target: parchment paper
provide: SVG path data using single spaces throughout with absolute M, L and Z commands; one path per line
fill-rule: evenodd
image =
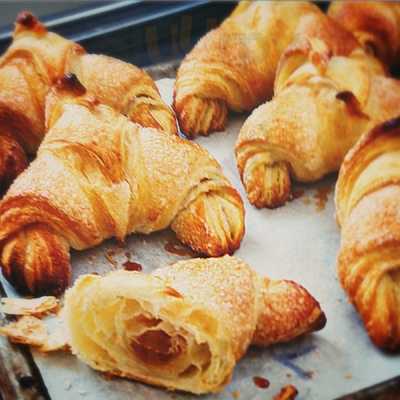
M 225 132 L 198 139 L 197 142 L 206 147 L 222 165 L 225 173 L 241 194 L 246 206 L 246 234 L 240 249 L 235 253 L 260 273 L 275 278 L 284 278 L 297 281 L 307 288 L 320 302 L 327 316 L 327 326 L 320 332 L 284 345 L 274 346 L 266 350 L 250 349 L 236 367 L 232 383 L 219 395 L 202 396 L 206 399 L 272 399 L 283 385 L 292 384 L 299 390 L 298 400 L 329 400 L 390 378 L 400 374 L 400 357 L 386 355 L 375 348 L 370 342 L 358 316 L 347 300 L 336 278 L 336 255 L 339 244 L 339 233 L 334 217 L 333 192 L 334 176 L 314 185 L 306 187 L 303 195 L 278 210 L 257 210 L 248 203 L 237 172 L 233 150 L 236 137 L 246 116 L 232 116 Z M 117 378 L 110 379 L 88 367 L 69 354 L 62 353 L 45 355 L 33 351 L 34 358 L 52 399 L 122 400 L 183 399 L 193 399 L 197 396 L 169 392 L 139 383 Z M 184 258 L 166 251 L 164 245 L 174 240 L 174 235 L 170 230 L 146 236 L 129 236 L 125 248 L 120 248 L 115 241 L 111 240 L 92 250 L 71 254 L 75 279 L 79 274 L 96 271 L 102 273 L 121 266 L 129 255 L 132 261 L 140 263 L 146 272 Z M 173 80 L 164 79 L 157 82 L 164 98 L 171 104 Z M 270 382 L 269 388 L 261 389 L 252 382 L 255 375 L 267 378 Z M 11 287 L 5 284 L 8 295 L 16 295 Z M 116 267 L 109 262 L 111 258 Z

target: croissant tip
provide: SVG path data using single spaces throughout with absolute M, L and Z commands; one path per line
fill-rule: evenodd
M 44 25 L 29 11 L 22 11 L 17 15 L 16 22 L 16 27 L 15 32 L 17 33 L 25 30 L 34 31 L 37 33 L 45 33 L 46 29 Z
M 320 314 L 318 317 L 312 324 L 309 330 L 313 332 L 322 330 L 325 326 L 327 322 L 327 319 L 325 314 L 322 310 Z
M 25 11 L 22 11 L 17 15 L 16 22 L 26 28 L 30 29 L 34 28 L 37 23 L 39 22 L 37 18 L 29 11 L 23 10 Z
M 56 89 L 59 90 L 63 91 L 67 91 L 78 96 L 82 96 L 86 93 L 86 89 L 79 80 L 76 75 L 72 73 L 67 73 L 69 74 L 66 74 L 62 77 L 56 82 Z

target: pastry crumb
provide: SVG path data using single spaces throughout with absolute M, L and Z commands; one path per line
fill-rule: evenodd
M 239 399 L 240 395 L 240 392 L 237 390 L 236 390 L 232 392 L 232 395 L 233 399 Z
M 298 392 L 295 386 L 291 385 L 287 385 L 283 387 L 282 387 L 281 391 L 276 395 L 273 398 L 273 400 L 294 400 L 297 396 Z
M 112 266 L 113 268 L 117 268 L 117 263 L 114 259 L 113 256 L 115 255 L 115 251 L 111 250 L 113 249 L 107 249 L 105 253 L 105 257 L 109 262 Z
M 68 391 L 72 388 L 72 383 L 70 381 L 66 380 L 64 383 L 64 388 L 67 392 Z

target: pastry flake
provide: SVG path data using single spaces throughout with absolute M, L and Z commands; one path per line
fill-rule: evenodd
M 6 314 L 15 315 L 29 315 L 39 317 L 45 315 L 49 313 L 56 313 L 59 309 L 59 302 L 57 298 L 52 296 L 44 296 L 39 298 L 26 299 L 20 298 L 11 298 L 5 297 L 1 298 L 0 303 L 0 311 Z

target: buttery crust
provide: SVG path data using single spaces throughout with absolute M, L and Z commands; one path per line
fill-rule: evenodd
M 145 126 L 157 128 L 177 135 L 177 129 L 174 115 L 171 109 L 162 101 L 153 81 L 145 72 L 132 65 L 105 56 L 85 54 L 85 50 L 81 46 L 47 30 L 30 12 L 23 12 L 18 16 L 11 46 L 0 59 L 0 122 L 1 126 L 0 139 L 0 189 L 6 189 L 15 178 L 27 165 L 27 155 L 34 155 L 43 138 L 45 131 L 45 98 L 51 86 L 67 72 L 75 72 L 85 85 L 104 103 L 127 115 L 131 120 Z
M 86 89 L 97 98 L 100 102 L 109 106 L 128 117 L 132 121 L 137 123 L 145 127 L 150 127 L 170 133 L 177 134 L 177 126 L 174 113 L 162 100 L 159 92 L 152 78 L 143 70 L 133 65 L 108 56 L 92 54 L 84 54 L 73 59 L 69 67 L 69 72 L 74 73 Z
M 400 3 L 393 1 L 335 1 L 330 4 L 328 11 L 328 15 L 334 19 L 346 29 L 353 33 L 365 49 L 375 55 L 388 66 L 399 64 L 400 48 Z
M 351 301 L 359 311 L 371 339 L 377 346 L 390 350 L 398 350 L 400 346 L 400 211 L 399 203 L 400 183 L 400 116 L 378 126 L 364 135 L 347 155 L 341 168 L 336 188 L 335 202 L 338 222 L 342 227 L 341 245 L 338 260 L 339 278 Z
M 221 258 L 195 259 L 179 262 L 172 266 L 159 269 L 148 275 L 142 273 L 123 271 L 113 272 L 103 277 L 91 275 L 81 276 L 75 284 L 66 294 L 64 315 L 69 334 L 72 351 L 92 368 L 174 390 L 183 390 L 198 394 L 219 391 L 230 381 L 235 364 L 245 353 L 250 344 L 265 345 L 290 340 L 302 334 L 322 329 L 326 320 L 318 302 L 301 286 L 293 282 L 269 280 L 258 275 L 245 263 L 233 257 L 226 256 Z
M 254 110 L 241 129 L 236 146 L 236 155 L 238 168 L 250 202 L 255 206 L 273 208 L 283 205 L 291 195 L 291 178 L 303 182 L 315 181 L 330 173 L 338 170 L 345 155 L 363 133 L 375 124 L 397 115 L 400 105 L 400 81 L 386 77 L 381 63 L 375 58 L 365 53 L 353 36 L 327 16 L 305 16 L 298 27 L 298 35 L 281 57 L 275 82 L 275 95 L 273 99 Z
M 298 22 L 305 15 L 312 13 L 321 13 L 318 7 L 307 2 L 275 1 L 242 1 L 228 18 L 218 28 L 207 33 L 184 59 L 178 71 L 174 91 L 174 107 L 181 129 L 187 136 L 206 135 L 212 132 L 223 130 L 226 122 L 228 110 L 238 112 L 249 111 L 266 100 L 272 95 L 275 72 L 280 55 L 291 41 Z
M 179 239 L 200 253 L 215 256 L 231 253 L 238 248 L 244 233 L 244 207 L 239 195 L 222 173 L 220 165 L 200 146 L 177 137 L 135 124 L 111 108 L 101 104 L 92 96 L 85 93 L 85 89 L 74 76 L 69 75 L 54 88 L 47 99 L 46 116 L 48 131 L 35 160 L 15 181 L 0 204 L 0 240 L 2 249 L 1 262 L 5 276 L 21 290 L 35 293 L 61 291 L 66 287 L 70 276 L 69 247 L 80 250 L 91 247 L 112 236 L 122 240 L 132 232 L 149 233 L 171 226 Z
M 0 150 L 5 160 L 14 160 L 0 163 L 0 186 L 5 190 L 13 180 L 27 165 L 26 154 L 33 154 L 37 149 L 42 139 L 45 130 L 44 125 L 44 109 L 45 97 L 52 82 L 63 74 L 67 63 L 72 55 L 84 51 L 79 45 L 66 40 L 55 34 L 47 33 L 44 27 L 31 14 L 24 12 L 19 14 L 16 24 L 12 44 L 0 59 L 0 117 L 1 131 Z

